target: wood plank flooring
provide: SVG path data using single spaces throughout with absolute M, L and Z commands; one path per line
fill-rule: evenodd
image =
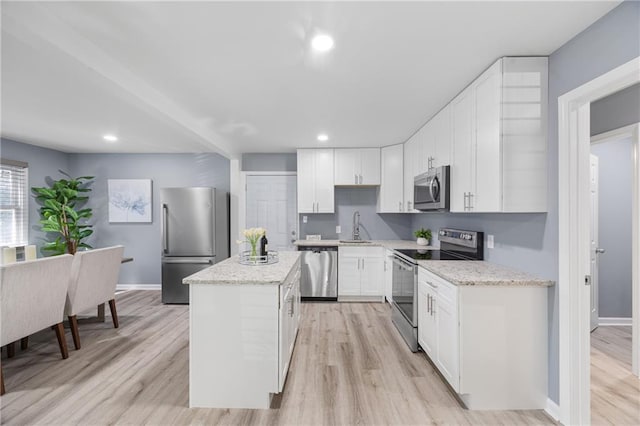
M 15 358 L 7 359 L 4 352 L 2 362 L 4 368 L 7 392 L 0 400 L 1 423 L 10 425 L 45 424 L 153 424 L 314 425 L 327 424 L 372 425 L 395 424 L 446 424 L 479 425 L 554 424 L 543 411 L 517 411 L 485 412 L 468 411 L 461 407 L 422 353 L 411 353 L 391 323 L 389 306 L 378 303 L 345 303 L 303 304 L 303 319 L 284 393 L 270 410 L 188 409 L 188 306 L 162 306 L 159 291 L 130 291 L 116 295 L 121 328 L 114 329 L 108 317 L 105 323 L 81 324 L 80 330 L 83 346 L 79 351 L 71 350 L 69 359 L 61 360 L 55 338 L 50 331 L 33 336 L 28 351 L 17 351 Z
M 591 405 L 592 425 L 640 425 L 640 379 L 631 373 L 631 327 L 606 326 L 597 328 L 591 335 Z

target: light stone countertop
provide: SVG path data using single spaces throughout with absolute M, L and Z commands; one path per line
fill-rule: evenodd
M 464 286 L 530 286 L 549 287 L 555 285 L 554 281 L 542 279 L 530 274 L 485 261 L 451 261 L 443 260 L 439 261 L 428 260 L 418 261 L 419 266 L 422 267 L 455 285 Z
M 436 250 L 440 248 L 432 246 L 420 246 L 416 244 L 415 240 L 366 240 L 368 243 L 358 243 L 340 242 L 340 240 L 298 240 L 293 244 L 296 246 L 333 247 L 337 246 L 340 247 L 346 246 L 365 247 L 383 247 L 394 250 L 403 249 L 413 249 Z
M 183 284 L 246 284 L 253 285 L 257 284 L 274 285 L 278 285 L 283 283 L 301 255 L 301 252 L 293 251 L 279 251 L 279 262 L 271 265 L 243 265 L 238 262 L 238 256 L 233 256 L 212 266 L 191 275 L 183 279 Z

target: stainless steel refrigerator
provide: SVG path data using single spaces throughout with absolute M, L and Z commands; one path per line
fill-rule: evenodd
M 203 187 L 193 187 L 189 188 L 164 188 L 160 189 L 162 218 L 161 225 L 162 255 L 162 302 L 166 304 L 189 304 L 189 285 L 182 285 L 182 279 L 229 257 L 229 209 L 228 194 L 215 188 Z

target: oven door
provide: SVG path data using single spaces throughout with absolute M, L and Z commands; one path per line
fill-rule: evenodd
M 397 256 L 393 256 L 392 261 L 392 295 L 394 304 L 406 319 L 413 327 L 417 327 L 417 287 L 416 283 L 417 273 L 417 266 L 410 263 Z

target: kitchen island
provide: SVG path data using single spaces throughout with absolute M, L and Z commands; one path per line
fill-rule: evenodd
M 269 408 L 273 394 L 282 392 L 295 342 L 300 316 L 300 294 L 299 290 L 300 272 L 299 252 L 279 252 L 279 262 L 271 265 L 250 266 L 239 264 L 237 255 L 185 278 L 182 283 L 190 286 L 189 393 L 190 407 L 223 408 Z

